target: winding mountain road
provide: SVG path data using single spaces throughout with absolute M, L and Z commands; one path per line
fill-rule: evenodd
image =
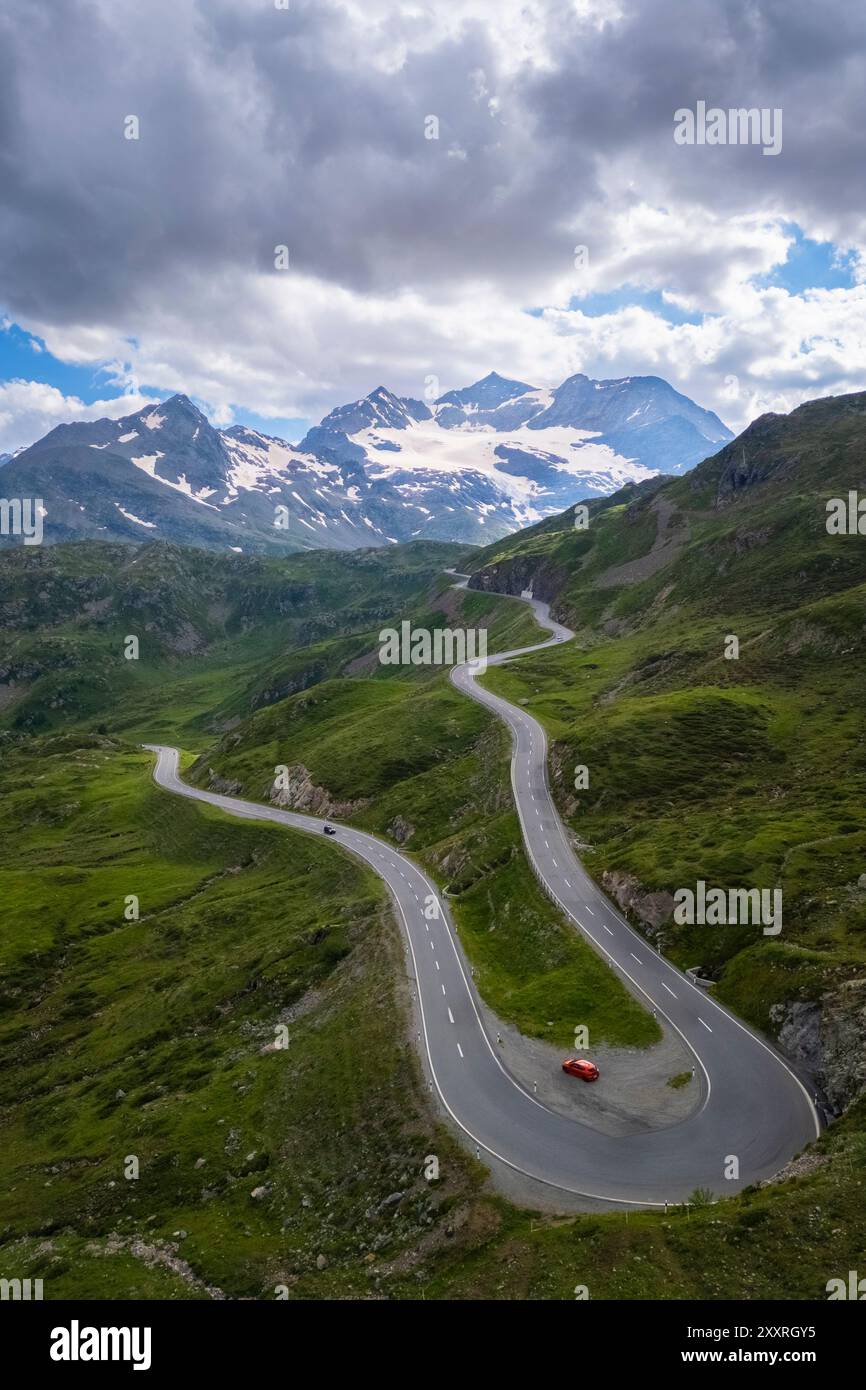
M 674 1030 L 691 1053 L 700 1089 L 699 1105 L 689 1117 L 667 1128 L 612 1136 L 547 1108 L 510 1074 L 484 1026 L 473 982 L 465 969 L 446 901 L 417 865 L 388 842 L 351 826 L 341 826 L 335 842 L 368 863 L 386 882 L 402 920 L 417 986 L 425 1063 L 445 1110 L 478 1150 L 543 1183 L 573 1195 L 636 1206 L 657 1206 L 684 1200 L 698 1186 L 725 1196 L 774 1173 L 821 1131 L 817 1112 L 803 1083 L 771 1047 L 656 952 L 622 918 L 584 870 L 571 847 L 547 785 L 545 730 L 529 714 L 480 686 L 469 664 L 453 668 L 450 677 L 457 689 L 493 710 L 510 727 L 513 737 L 512 784 L 527 855 L 545 891 L 634 994 Z M 238 817 L 274 822 L 322 836 L 321 819 L 196 788 L 180 780 L 177 749 L 147 744 L 157 756 L 153 777 L 166 790 L 220 807 Z M 544 643 L 487 658 L 489 666 L 569 640 L 574 634 L 550 618 L 547 605 L 529 598 L 540 625 L 553 634 Z M 438 915 L 430 918 L 424 910 L 432 902 Z

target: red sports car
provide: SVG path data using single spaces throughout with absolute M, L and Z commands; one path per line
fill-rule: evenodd
M 566 1073 L 587 1081 L 593 1081 L 599 1078 L 599 1069 L 593 1062 L 583 1059 L 575 1059 L 571 1058 L 562 1063 L 562 1069 Z

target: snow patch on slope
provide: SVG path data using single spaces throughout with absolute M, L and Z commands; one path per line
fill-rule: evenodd
M 210 488 L 204 488 L 196 492 L 187 480 L 185 474 L 180 474 L 175 482 L 156 473 L 156 466 L 160 458 L 164 457 L 164 453 L 158 451 L 151 455 L 133 457 L 130 461 L 156 481 L 183 494 L 192 500 L 215 511 L 219 511 L 219 507 L 215 506 L 207 501 L 207 497 L 212 496 L 216 489 Z
M 145 521 L 123 507 L 119 503 L 115 503 L 116 508 L 128 520 L 148 529 L 156 529 L 156 523 Z

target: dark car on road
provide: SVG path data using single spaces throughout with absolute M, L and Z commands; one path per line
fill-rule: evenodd
M 323 828 L 325 836 L 326 835 L 334 836 L 337 833 L 336 828 L 326 823 Z

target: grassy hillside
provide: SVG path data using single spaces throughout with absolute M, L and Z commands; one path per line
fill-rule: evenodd
M 588 1023 L 593 1039 L 626 1045 L 648 1044 L 659 1036 L 656 1023 L 633 1000 L 541 892 L 524 857 L 519 827 L 511 808 L 508 736 L 492 715 L 457 692 L 441 670 L 382 666 L 375 660 L 361 664 L 366 675 L 327 680 L 255 711 L 202 754 L 190 769 L 190 778 L 201 785 L 231 785 L 248 798 L 269 801 L 276 765 L 302 769 L 312 789 L 296 806 L 349 820 L 398 841 L 447 887 L 461 936 L 477 971 L 481 994 L 499 1014 L 526 1033 L 569 1045 L 576 1017 Z M 484 594 L 445 590 L 430 608 L 412 614 L 412 626 L 485 625 L 492 650 L 530 643 L 542 636 L 526 606 Z
M 588 525 L 576 530 L 573 509 L 468 556 L 464 562 L 475 586 L 519 593 L 518 584 L 535 581 L 537 596 L 554 599 L 561 615 L 574 626 L 613 634 L 639 623 L 650 624 L 678 609 L 712 615 L 778 614 L 866 583 L 866 556 L 861 537 L 828 535 L 826 502 L 853 489 L 866 493 L 866 393 L 809 402 L 786 416 L 761 416 L 733 442 L 685 476 L 628 486 L 611 497 L 587 502 Z
M 788 417 L 765 417 L 691 475 L 592 504 L 589 528 L 577 532 L 569 515 L 470 559 L 475 583 L 495 587 L 537 582 L 579 634 L 576 642 L 487 673 L 490 686 L 514 700 L 524 700 L 552 733 L 551 780 L 565 816 L 586 845 L 585 859 L 598 878 L 681 965 L 698 965 L 716 981 L 719 995 L 757 1025 L 772 1031 L 817 1073 L 835 1104 L 844 1105 L 866 1085 L 862 1055 L 866 1032 L 861 1003 L 866 955 L 866 878 L 860 883 L 866 842 L 862 813 L 866 784 L 862 719 L 866 633 L 866 548 L 862 537 L 827 534 L 826 501 L 865 484 L 866 396 L 805 405 Z M 702 880 L 725 888 L 756 886 L 783 892 L 783 930 L 772 939 L 753 927 L 658 926 L 658 897 Z M 577 765 L 589 768 L 589 788 L 574 789 Z M 740 642 L 735 660 L 725 656 L 732 635 Z
M 0 557 L 8 572 L 4 722 L 17 739 L 40 728 L 87 730 L 137 741 L 169 740 L 204 754 L 197 768 L 238 782 L 249 796 L 266 798 L 276 763 L 302 764 L 329 797 L 362 824 L 404 840 L 454 893 L 457 916 L 466 915 L 465 939 L 479 967 L 482 990 L 493 1006 L 528 1031 L 567 1044 L 577 1016 L 595 1026 L 594 1036 L 616 1042 L 646 1042 L 657 1036 L 655 1026 L 552 909 L 527 868 L 510 808 L 506 738 L 490 716 L 454 692 L 441 669 L 383 666 L 377 659 L 379 630 L 409 618 L 415 628 L 484 627 L 492 650 L 529 643 L 541 635 L 526 607 L 483 594 L 454 590 L 440 566 L 457 558 L 457 547 L 417 543 L 407 547 L 331 556 L 321 552 L 279 560 L 218 557 L 154 544 L 138 548 L 84 545 Z M 141 635 L 140 660 L 124 661 L 122 643 L 129 632 Z M 495 935 L 482 925 L 485 911 L 501 920 Z
M 450 1201 L 474 1190 L 471 1168 L 435 1126 L 421 1102 L 415 1053 L 408 1039 L 402 984 L 405 968 L 380 879 L 333 847 L 274 827 L 245 825 L 163 793 L 150 782 L 150 757 L 109 740 L 61 738 L 15 750 L 4 760 L 0 886 L 4 901 L 1 1106 L 4 1135 L 0 1208 L 4 1272 L 23 1261 L 47 1280 L 48 1296 L 201 1297 L 210 1286 L 232 1297 L 272 1297 L 275 1284 L 313 1280 L 320 1293 L 365 1289 L 364 1256 L 370 1249 L 395 1254 L 446 1220 Z M 428 1152 L 441 1154 L 448 1177 L 432 1191 L 421 1173 Z M 397 1188 L 405 1191 L 399 1207 L 365 1217 Z M 140 894 L 140 921 L 124 920 L 125 897 Z M 278 1023 L 288 1025 L 288 1047 L 273 1050 Z M 129 1155 L 138 1157 L 139 1179 L 124 1177 Z M 329 1259 L 327 1276 L 315 1268 L 319 1253 Z
M 708 1208 L 553 1219 L 517 1209 L 481 1190 L 482 1172 L 431 1118 L 408 1037 L 402 959 L 393 925 L 383 919 L 380 881 L 332 846 L 273 827 L 245 825 L 154 789 L 147 758 L 114 740 L 77 736 L 7 744 L 2 775 L 3 846 L 14 828 L 29 868 L 25 881 L 17 848 L 0 859 L 0 890 L 8 906 L 3 937 L 0 1248 L 4 1277 L 42 1277 L 47 1298 L 274 1298 L 285 1287 L 292 1298 L 572 1299 L 576 1284 L 587 1284 L 592 1298 L 823 1298 L 827 1279 L 856 1267 L 864 1236 L 862 1195 L 866 1155 L 860 1108 L 818 1142 L 816 1155 L 787 1181 Z M 124 922 L 123 899 L 141 893 L 141 920 Z M 428 1184 L 422 1170 L 429 1153 L 439 1157 L 441 1180 Z M 288 1048 L 268 1052 L 280 1020 L 288 1026 Z M 123 1177 L 132 1155 L 140 1161 L 139 1179 Z
M 405 604 L 417 603 L 444 566 L 453 565 L 466 548 L 422 541 L 401 547 L 347 553 L 321 551 L 274 559 L 189 550 L 156 542 L 138 546 L 86 542 L 45 548 L 10 548 L 0 553 L 0 726 L 35 732 L 111 716 L 141 701 L 145 709 L 158 707 L 164 682 L 192 672 L 199 688 L 206 677 L 212 689 L 203 704 L 211 710 L 243 687 L 246 669 L 252 681 L 267 661 L 344 635 L 378 628 Z M 124 657 L 127 636 L 139 639 L 138 659 Z

